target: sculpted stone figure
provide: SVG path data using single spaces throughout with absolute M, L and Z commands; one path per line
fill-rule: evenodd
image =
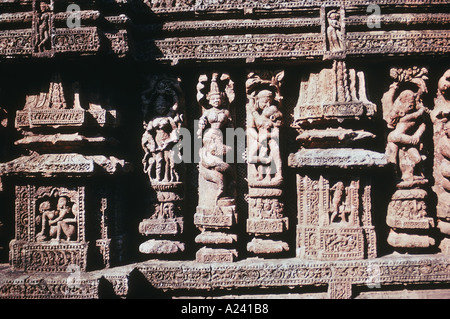
M 343 49 L 343 36 L 340 23 L 341 23 L 340 19 L 340 15 L 338 10 L 330 10 L 327 14 L 327 21 L 328 25 L 327 30 L 328 49 L 331 51 L 339 51 Z
M 181 161 L 177 161 L 177 157 L 180 153 L 177 144 L 180 140 L 179 131 L 183 123 L 183 99 L 179 79 L 167 76 L 149 76 L 147 86 L 142 95 L 144 126 L 144 131 L 141 141 L 142 147 L 145 153 L 142 161 L 144 173 L 148 175 L 151 187 L 154 193 L 152 203 L 147 203 L 151 214 L 149 218 L 143 220 L 138 227 L 141 234 L 154 237 L 140 245 L 139 249 L 142 253 L 151 254 L 170 254 L 184 251 L 184 244 L 175 240 L 182 232 L 183 228 L 182 206 L 183 194 L 183 185 L 180 179 Z
M 233 166 L 226 162 L 226 155 L 232 149 L 223 142 L 226 138 L 226 129 L 234 126 L 228 106 L 234 101 L 234 84 L 228 74 L 213 73 L 209 75 L 200 75 L 197 87 L 197 99 L 202 108 L 203 113 L 199 120 L 198 125 L 197 136 L 202 140 L 202 146 L 199 151 L 200 161 L 198 166 L 199 172 L 198 204 L 194 218 L 195 225 L 202 231 L 196 238 L 195 242 L 207 245 L 197 252 L 196 259 L 201 262 L 212 262 L 233 261 L 238 252 L 231 246 L 236 240 L 236 235 L 232 233 L 236 220 L 235 193 L 235 174 Z M 225 245 L 225 248 L 216 248 L 216 245 Z
M 258 75 L 250 74 L 247 83 L 247 92 L 248 96 L 247 113 L 248 155 L 248 160 L 251 172 L 249 178 L 253 181 L 262 181 L 268 183 L 278 183 L 282 181 L 282 165 L 279 145 L 280 139 L 280 127 L 283 121 L 283 116 L 278 107 L 276 99 L 280 99 L 279 90 L 279 82 L 283 79 L 283 74 L 281 71 L 273 81 L 262 80 Z
M 435 244 L 435 240 L 426 234 L 414 234 L 415 231 L 434 227 L 434 220 L 427 214 L 427 199 L 428 195 L 426 186 L 428 182 L 423 173 L 423 165 L 426 158 L 423 152 L 424 147 L 423 142 L 426 125 L 427 110 L 422 102 L 422 95 L 427 92 L 426 82 L 427 78 L 427 68 L 414 67 L 406 69 L 391 68 L 391 76 L 394 81 L 382 98 L 384 118 L 390 131 L 387 137 L 386 154 L 389 163 L 393 163 L 398 176 L 397 189 L 393 195 L 389 204 L 386 221 L 391 230 L 387 240 L 390 245 L 401 250 L 408 249 L 428 248 Z
M 39 9 L 36 8 L 37 11 L 38 9 L 36 21 L 37 25 L 37 32 L 35 37 L 36 39 L 36 46 L 35 48 L 36 52 L 40 53 L 50 49 L 51 47 L 50 43 L 51 39 L 50 30 L 51 26 L 50 25 L 50 15 L 51 9 L 49 4 L 43 1 L 39 2 Z
M 200 197 L 211 196 L 217 202 L 221 197 L 232 196 L 232 190 L 230 190 L 234 182 L 232 178 L 233 171 L 230 165 L 224 161 L 224 155 L 232 149 L 224 143 L 224 130 L 228 127 L 233 127 L 232 120 L 229 110 L 226 109 L 227 97 L 224 92 L 220 91 L 217 81 L 218 74 L 213 74 L 211 81 L 211 86 L 207 98 L 209 102 L 209 108 L 205 110 L 199 121 L 199 126 L 197 132 L 197 136 L 202 139 L 203 146 L 200 150 L 200 154 L 199 173 L 203 179 L 213 183 L 216 190 L 216 194 L 200 194 Z
M 36 237 L 38 241 L 44 241 L 52 239 L 61 240 L 63 233 L 68 241 L 75 239 L 73 237 L 76 233 L 76 229 L 77 221 L 76 217 L 73 213 L 71 208 L 68 204 L 68 199 L 63 196 L 59 196 L 56 206 L 56 209 L 51 209 L 51 205 L 49 201 L 42 202 L 39 207 L 39 211 L 42 215 L 42 226 L 41 230 Z
M 426 125 L 422 120 L 422 116 L 424 112 L 424 108 L 417 108 L 417 94 L 409 90 L 404 90 L 399 95 L 392 105 L 392 110 L 389 118 L 388 127 L 393 129 L 389 134 L 387 138 L 387 152 L 388 160 L 393 163 L 398 165 L 401 173 L 401 179 L 406 182 L 412 182 L 418 179 L 424 179 L 422 172 L 416 168 L 422 163 L 422 157 L 419 151 L 423 148 L 422 141 L 422 137 L 426 129 Z M 398 88 L 398 84 L 394 83 L 391 87 L 392 93 Z
M 280 147 L 280 129 L 283 123 L 283 115 L 280 110 L 282 98 L 280 92 L 281 83 L 284 77 L 284 71 L 276 73 L 262 71 L 249 73 L 246 84 L 247 98 L 246 110 L 247 114 L 246 120 L 247 132 L 247 152 L 249 195 L 249 217 L 247 221 L 247 232 L 255 236 L 252 241 L 248 243 L 247 250 L 256 254 L 262 254 L 266 255 L 288 251 L 290 247 L 281 238 L 288 226 L 288 219 L 283 215 L 284 205 L 281 199 L 282 193 L 281 185 L 283 180 L 283 174 Z
M 145 152 L 143 160 L 144 172 L 147 173 L 151 181 L 157 182 L 178 182 L 179 178 L 175 163 L 175 157 L 176 153 L 173 149 L 174 145 L 179 141 L 178 134 L 178 130 L 181 126 L 183 119 L 183 115 L 179 113 L 179 102 L 178 100 L 179 88 L 177 83 L 173 89 L 169 89 L 170 84 L 166 81 L 160 81 L 148 97 L 146 90 L 143 95 L 144 109 L 144 127 L 145 131 L 142 137 L 142 146 Z M 152 115 L 150 107 L 154 110 Z
M 431 119 L 433 123 L 434 134 L 433 138 L 434 142 L 434 165 L 433 169 L 434 183 L 433 189 L 437 196 L 437 214 L 438 222 L 437 226 L 444 237 L 441 241 L 440 248 L 443 253 L 450 253 L 450 120 L 450 70 L 447 70 L 438 81 L 438 88 L 434 108 L 430 114 Z

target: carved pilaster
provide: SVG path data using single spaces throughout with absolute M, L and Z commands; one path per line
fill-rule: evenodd
M 184 221 L 183 214 L 184 187 L 182 181 L 183 165 L 179 159 L 180 155 L 177 144 L 180 138 L 180 130 L 183 126 L 184 104 L 179 78 L 150 76 L 148 79 L 147 86 L 142 95 L 144 126 L 145 131 L 142 137 L 142 146 L 145 153 L 142 162 L 144 167 L 144 171 L 148 176 L 153 194 L 153 200 L 149 218 L 143 220 L 139 226 L 139 232 L 143 235 L 152 237 L 147 241 L 141 244 L 138 250 L 142 253 L 154 255 L 167 254 L 173 254 L 184 251 L 184 243 L 180 241 L 180 236 L 183 232 Z
M 434 164 L 433 171 L 434 181 L 433 190 L 437 196 L 437 226 L 443 236 L 439 247 L 443 253 L 450 254 L 450 163 L 450 98 L 449 94 L 450 82 L 450 70 L 447 70 L 438 81 L 438 88 L 434 108 L 431 112 L 430 116 L 433 123 L 433 129 L 434 133 L 433 137 L 434 145 Z
M 425 177 L 423 169 L 425 156 L 423 151 L 424 145 L 424 134 L 426 130 L 426 118 L 428 110 L 423 104 L 422 97 L 427 91 L 426 83 L 428 70 L 424 68 L 413 67 L 408 69 L 392 68 L 390 74 L 394 81 L 382 98 L 383 116 L 389 130 L 387 137 L 386 152 L 387 160 L 394 165 L 397 176 L 397 189 L 392 196 L 388 209 L 386 220 L 387 224 L 391 229 L 388 239 L 388 243 L 395 248 L 404 249 L 427 248 L 435 244 L 435 240 L 425 232 L 434 226 L 434 220 L 429 215 L 427 206 L 428 202 L 428 195 L 427 186 L 429 182 Z
M 246 109 L 248 178 L 249 192 L 248 196 L 249 208 L 249 216 L 247 220 L 247 232 L 255 237 L 247 246 L 247 251 L 260 255 L 268 255 L 280 253 L 289 250 L 288 244 L 281 239 L 288 227 L 288 219 L 283 215 L 284 205 L 282 198 L 282 191 L 283 173 L 280 147 L 281 129 L 283 123 L 282 104 L 282 97 L 280 93 L 280 87 L 285 73 L 282 71 L 277 73 L 273 72 L 250 72 L 246 84 L 247 102 Z
M 230 104 L 234 101 L 234 86 L 233 82 L 228 74 L 213 73 L 208 75 L 200 75 L 197 87 L 197 99 L 202 108 L 202 115 L 198 123 L 197 137 L 203 142 L 200 151 L 199 176 L 199 185 L 198 189 L 199 195 L 198 204 L 194 218 L 194 223 L 202 231 L 195 239 L 196 243 L 206 245 L 197 252 L 196 259 L 200 262 L 212 262 L 233 261 L 237 256 L 237 251 L 233 248 L 238 236 L 232 231 L 237 222 L 237 214 L 235 202 L 235 172 L 230 159 L 231 148 L 225 144 L 227 132 L 226 128 L 233 128 L 233 121 L 229 109 Z

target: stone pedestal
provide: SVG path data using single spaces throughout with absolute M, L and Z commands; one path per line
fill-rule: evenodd
M 196 261 L 202 262 L 234 261 L 237 256 L 237 251 L 233 248 L 237 240 L 237 235 L 233 233 L 232 229 L 237 223 L 236 207 L 233 199 L 223 198 L 218 200 L 217 206 L 213 208 L 207 208 L 198 206 L 194 218 L 194 224 L 201 230 L 200 234 L 195 237 L 195 242 L 199 244 L 206 245 L 196 253 Z
M 139 250 L 141 253 L 153 255 L 176 254 L 185 250 L 184 243 L 180 241 L 180 237 L 184 229 L 184 220 L 182 216 L 183 187 L 181 183 L 171 183 L 166 185 L 158 184 L 153 187 L 157 195 L 157 200 L 153 205 L 152 212 L 150 218 L 144 219 L 139 225 L 139 233 L 150 238 L 139 246 Z

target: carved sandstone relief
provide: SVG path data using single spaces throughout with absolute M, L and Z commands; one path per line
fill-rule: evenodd
M 179 80 L 175 78 L 150 76 L 147 83 L 148 87 L 144 91 L 142 95 L 144 123 L 144 132 L 142 138 L 142 146 L 145 153 L 142 161 L 145 173 L 147 174 L 155 197 L 152 203 L 151 213 L 149 218 L 142 221 L 139 226 L 139 232 L 143 235 L 154 237 L 141 244 L 139 248 L 140 252 L 148 254 L 173 254 L 184 250 L 184 244 L 177 239 L 183 231 L 183 208 L 184 191 L 181 177 L 182 167 L 180 155 L 177 145 L 180 139 L 179 130 L 183 124 L 184 103 Z
M 196 260 L 200 262 L 216 262 L 233 261 L 237 256 L 237 251 L 233 248 L 238 236 L 232 231 L 237 222 L 237 215 L 235 201 L 235 172 L 233 166 L 226 159 L 230 154 L 231 147 L 225 144 L 226 138 L 226 128 L 233 128 L 233 122 L 229 108 L 235 97 L 234 84 L 229 75 L 225 73 L 201 74 L 197 85 L 197 99 L 202 109 L 202 114 L 198 123 L 197 137 L 201 139 L 199 170 L 198 203 L 194 217 L 194 224 L 202 231 L 195 239 L 196 243 L 206 245 L 197 252 Z
M 280 93 L 280 88 L 284 75 L 284 71 L 276 73 L 266 72 L 249 72 L 246 84 L 247 102 L 246 108 L 247 144 L 248 180 L 249 192 L 248 196 L 249 208 L 249 217 L 247 221 L 247 232 L 255 236 L 247 246 L 247 251 L 260 255 L 267 255 L 279 253 L 289 250 L 288 244 L 279 238 L 288 229 L 288 219 L 283 215 L 284 205 L 282 198 L 283 192 L 282 187 L 283 177 L 282 160 L 280 148 L 281 127 L 283 123 L 282 104 L 282 97 Z
M 433 173 L 434 181 L 433 190 L 437 196 L 437 226 L 444 238 L 441 240 L 440 247 L 441 251 L 445 253 L 450 253 L 450 181 L 449 182 L 450 174 L 450 98 L 450 70 L 447 70 L 438 81 L 438 86 L 437 95 L 434 101 L 434 109 L 431 111 L 430 116 L 433 123 L 433 129 L 434 133 L 433 137 L 434 145 L 434 162 Z
M 81 186 L 71 188 L 50 186 L 16 185 L 16 238 L 11 241 L 10 262 L 13 268 L 34 271 L 65 271 L 69 265 L 77 265 L 83 272 L 86 268 L 88 243 L 85 236 L 85 188 Z
M 365 74 L 352 69 L 348 69 L 345 61 L 335 60 L 331 69 L 326 67 L 319 72 L 307 74 L 301 81 L 298 101 L 294 111 L 294 117 L 292 127 L 298 131 L 299 151 L 288 156 L 288 165 L 297 170 L 297 194 L 298 214 L 296 256 L 302 258 L 324 260 L 347 260 L 377 257 L 375 229 L 371 222 L 372 208 L 371 202 L 372 194 L 371 176 L 365 170 L 374 167 L 383 167 L 386 163 L 385 155 L 380 153 L 362 148 L 376 136 L 367 130 L 354 130 L 349 123 L 370 121 L 376 113 L 376 106 L 368 100 L 366 93 Z M 343 171 L 352 169 L 351 177 Z M 324 173 L 327 168 L 330 173 Z
M 413 67 L 408 69 L 394 68 L 390 69 L 391 77 L 394 81 L 382 98 L 383 116 L 389 130 L 387 137 L 386 154 L 388 162 L 393 164 L 397 175 L 397 189 L 393 195 L 389 204 L 386 220 L 387 224 L 391 229 L 388 239 L 388 243 L 395 248 L 403 249 L 426 248 L 435 245 L 435 240 L 425 232 L 434 226 L 434 220 L 428 214 L 428 195 L 427 186 L 430 181 L 424 176 L 423 167 L 426 158 L 424 152 L 424 135 L 426 128 L 426 118 L 428 110 L 423 104 L 422 97 L 427 91 L 426 81 L 428 72 L 426 68 Z
M 89 246 L 92 266 L 97 262 L 91 259 L 98 255 L 99 263 L 95 267 L 108 267 L 123 258 L 123 232 L 119 210 L 122 199 L 120 194 L 121 174 L 129 169 L 128 163 L 111 155 L 93 155 L 92 150 L 102 154 L 104 149 L 112 140 L 102 136 L 100 128 L 107 126 L 114 127 L 117 123 L 115 110 L 105 110 L 101 105 L 101 99 L 92 99 L 92 95 L 98 95 L 94 88 L 82 92 L 77 81 L 69 89 L 58 73 L 54 73 L 40 92 L 27 95 L 23 109 L 16 112 L 15 125 L 23 137 L 14 143 L 28 151 L 30 155 L 18 157 L 8 162 L 0 164 L 0 174 L 6 178 L 11 180 L 16 189 L 15 209 L 16 237 L 10 244 L 11 248 L 10 261 L 15 269 L 39 271 L 64 271 L 73 264 L 82 271 L 87 270 Z M 86 155 L 76 152 L 90 148 L 91 152 Z M 86 236 L 86 223 L 88 219 L 90 231 Z M 73 93 L 73 98 L 66 99 L 67 92 Z M 111 175 L 115 175 L 115 182 L 109 179 Z M 99 181 L 98 176 L 102 176 L 104 181 Z
M 377 257 L 375 230 L 371 222 L 371 185 L 369 179 L 359 176 L 348 178 L 343 177 L 339 178 L 334 177 L 297 175 L 298 203 L 297 248 L 297 257 L 309 259 L 326 260 L 346 260 L 372 258 Z

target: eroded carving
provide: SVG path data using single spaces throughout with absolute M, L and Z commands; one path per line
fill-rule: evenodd
M 406 233 L 404 232 L 410 230 L 428 229 L 434 226 L 434 220 L 427 214 L 427 195 L 426 186 L 428 182 L 423 173 L 423 165 L 425 157 L 423 150 L 423 141 L 426 128 L 426 117 L 428 111 L 423 104 L 422 97 L 427 91 L 426 83 L 428 70 L 424 68 L 413 67 L 408 69 L 392 68 L 390 72 L 394 82 L 382 98 L 384 118 L 390 130 L 387 137 L 386 154 L 388 161 L 394 165 L 398 180 L 395 191 L 388 206 L 387 223 L 392 229 L 387 240 L 389 244 L 397 248 L 425 248 L 435 245 L 435 240 L 427 235 Z
M 151 209 L 151 216 L 140 223 L 139 230 L 141 234 L 155 237 L 141 244 L 139 249 L 142 253 L 151 254 L 173 254 L 184 250 L 184 243 L 176 240 L 183 231 L 183 223 L 182 208 L 184 193 L 182 182 L 180 178 L 182 167 L 180 151 L 177 144 L 180 140 L 180 129 L 183 124 L 183 108 L 184 110 L 182 91 L 180 85 L 180 80 L 176 78 L 149 76 L 146 83 L 146 87 L 142 94 L 144 126 L 145 131 L 142 137 L 142 147 L 145 153 L 142 161 L 144 170 L 148 177 L 155 196 Z
M 249 217 L 247 221 L 247 232 L 256 236 L 247 246 L 248 251 L 258 254 L 269 254 L 282 252 L 288 250 L 288 244 L 280 240 L 276 241 L 269 239 L 281 235 L 288 227 L 288 221 L 283 212 L 284 205 L 281 200 L 283 175 L 280 147 L 280 131 L 283 121 L 283 115 L 281 111 L 282 97 L 280 91 L 281 84 L 284 76 L 284 71 L 276 73 L 272 72 L 252 72 L 248 74 L 246 85 L 247 101 L 246 110 L 248 179 L 249 191 Z
M 434 162 L 433 171 L 434 181 L 433 190 L 437 195 L 437 226 L 444 237 L 441 241 L 440 246 L 441 251 L 445 253 L 450 253 L 450 162 L 450 94 L 450 70 L 447 70 L 438 81 L 437 95 L 434 101 L 434 109 L 431 111 L 430 116 L 433 123 L 433 127 L 434 133 L 433 137 L 434 145 Z
M 209 75 L 200 75 L 197 87 L 197 99 L 202 108 L 202 115 L 199 120 L 197 135 L 202 141 L 202 146 L 200 150 L 199 177 L 199 198 L 194 220 L 195 225 L 203 232 L 207 230 L 225 230 L 224 237 L 234 236 L 230 231 L 237 221 L 237 216 L 235 202 L 235 175 L 234 168 L 225 159 L 232 147 L 225 144 L 226 138 L 226 128 L 233 128 L 233 122 L 229 108 L 235 97 L 234 88 L 234 83 L 228 74 L 213 73 Z M 237 254 L 234 249 L 217 249 L 206 247 L 197 252 L 197 261 L 226 261 L 233 260 Z M 202 235 L 195 240 L 202 244 Z M 216 250 L 218 255 L 214 257 Z
M 297 251 L 297 257 L 322 260 L 345 260 L 371 258 L 377 257 L 375 230 L 371 222 L 371 190 L 370 179 L 363 177 L 349 178 L 341 178 L 337 181 L 333 182 L 331 177 L 319 176 L 305 176 L 297 175 L 298 199 Z
M 37 55 L 43 55 L 47 53 L 51 56 L 53 54 L 52 49 L 52 37 L 54 33 L 53 18 L 53 1 L 35 0 L 33 2 L 34 13 L 33 17 L 34 33 L 34 53 Z

